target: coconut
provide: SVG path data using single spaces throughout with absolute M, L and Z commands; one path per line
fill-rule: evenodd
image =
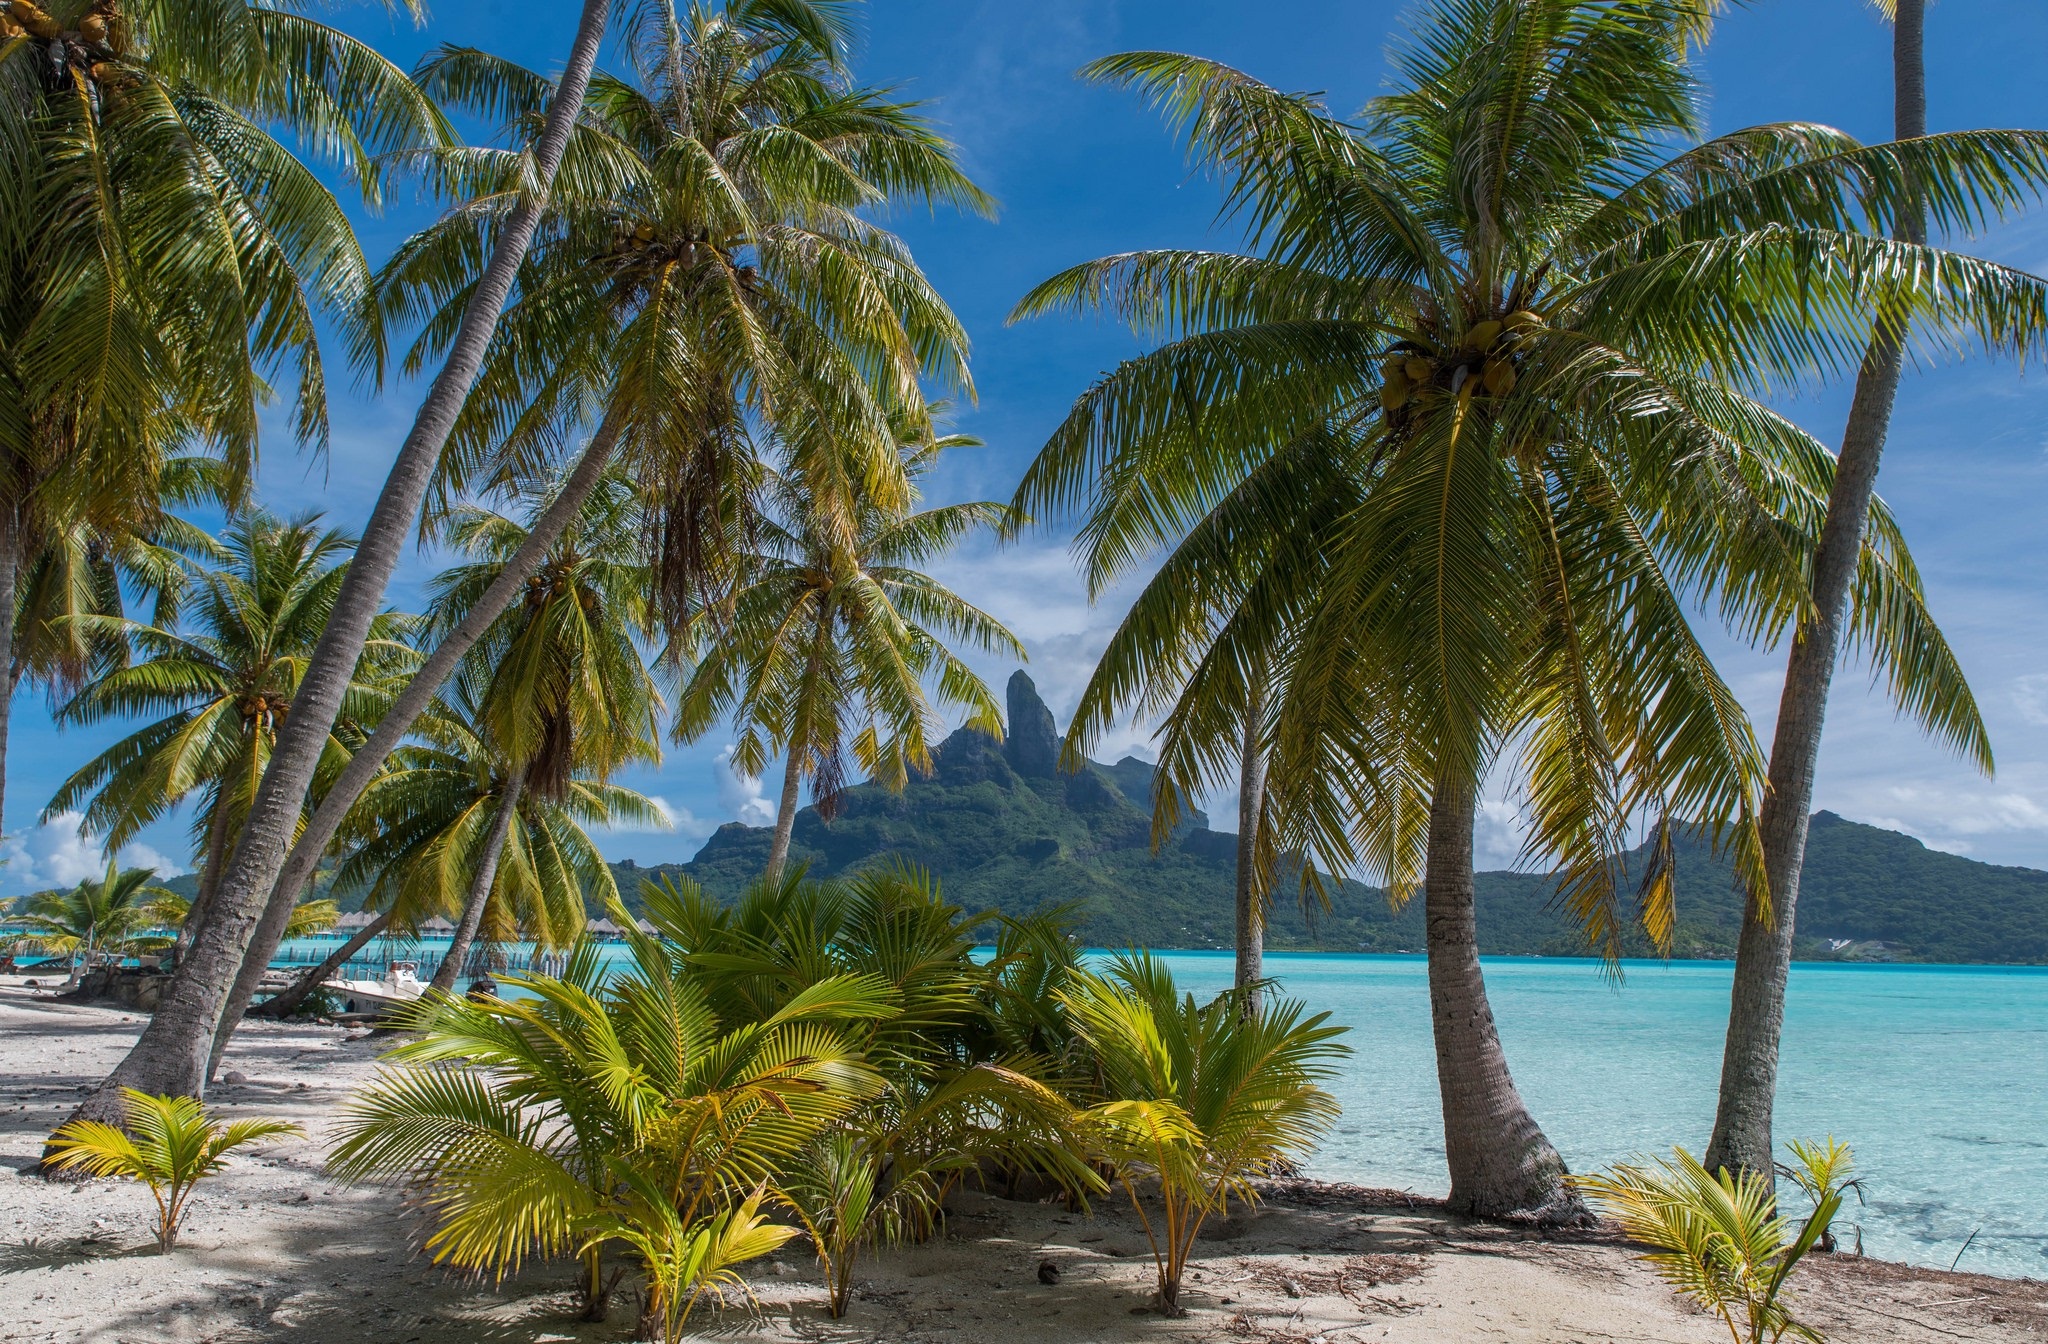
M 1544 327 L 1546 324 L 1544 318 L 1538 313 L 1532 310 L 1521 310 L 1509 315 L 1504 321 L 1504 326 L 1511 331 L 1520 331 Z
M 1429 382 L 1435 372 L 1430 360 L 1412 356 L 1403 363 L 1404 371 L 1411 382 L 1420 384 Z
M 1483 384 L 1487 393 L 1491 396 L 1504 396 L 1514 389 L 1516 378 L 1515 369 L 1509 361 L 1496 359 L 1488 361 L 1483 371 Z
M 61 35 L 62 29 L 55 19 L 29 0 L 13 0 L 8 16 L 22 29 L 36 37 L 48 41 L 57 39 Z
M 1465 342 L 1468 348 L 1482 352 L 1491 348 L 1501 335 L 1504 324 L 1498 320 L 1489 319 L 1475 324 L 1466 333 Z
M 85 17 L 80 23 L 78 32 L 85 42 L 93 44 L 103 43 L 107 37 L 108 25 L 104 17 L 94 14 Z
M 1406 404 L 1410 395 L 1410 387 L 1405 379 L 1397 380 L 1391 379 L 1383 383 L 1379 395 L 1383 410 L 1390 412 L 1396 411 Z

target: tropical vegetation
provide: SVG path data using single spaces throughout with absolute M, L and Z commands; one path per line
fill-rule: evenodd
M 69 891 L 51 891 L 15 899 L 0 920 L 0 950 L 30 952 L 63 958 L 74 973 L 90 966 L 95 955 L 110 954 L 117 958 L 166 948 L 172 940 L 161 931 L 167 924 L 175 928 L 182 919 L 174 904 L 180 899 L 155 883 L 156 871 L 144 868 L 121 870 L 112 858 L 103 877 L 83 880 Z
M 1029 289 L 1013 316 L 1107 316 L 1140 346 L 1081 390 L 1005 503 L 979 499 L 948 417 L 975 397 L 966 328 L 891 221 L 902 208 L 995 216 L 932 109 L 856 72 L 857 7 L 843 0 L 583 0 L 559 74 L 444 42 L 407 74 L 303 0 L 0 0 L 0 756 L 15 689 L 46 694 L 57 727 L 100 734 L 43 810 L 104 852 L 105 876 L 15 902 L 0 944 L 73 960 L 171 953 L 141 1039 L 47 1146 L 45 1168 L 144 1180 L 169 1250 L 198 1181 L 279 1123 L 220 1124 L 198 1102 L 283 943 L 359 913 L 361 928 L 266 1009 L 289 1013 L 369 940 L 450 920 L 454 934 L 376 1082 L 350 1103 L 331 1169 L 403 1189 L 436 1261 L 478 1275 L 571 1261 L 580 1312 L 598 1320 L 632 1273 L 643 1336 L 673 1342 L 707 1304 L 747 1301 L 746 1263 L 803 1241 L 841 1318 L 875 1249 L 932 1240 L 963 1185 L 1129 1203 L 1150 1245 L 1157 1312 L 1179 1315 L 1202 1232 L 1315 1147 L 1335 1122 L 1343 1030 L 1266 977 L 1265 946 L 1322 936 L 1424 950 L 1452 1210 L 1550 1225 L 1610 1212 L 1738 1343 L 1812 1337 L 1783 1290 L 1855 1184 L 1846 1147 L 1797 1144 L 1780 1172 L 1771 1129 L 1788 961 L 1878 849 L 1948 903 L 1918 949 L 1884 910 L 1851 932 L 1928 953 L 1981 943 L 1989 890 L 1809 812 L 1825 699 L 1843 653 L 1862 656 L 1901 715 L 1980 770 L 1993 764 L 1986 724 L 1876 475 L 1896 388 L 1919 343 L 2031 357 L 2048 337 L 2048 281 L 1960 250 L 2048 185 L 2048 132 L 1926 130 L 1923 0 L 1879 1 L 1895 35 L 1895 138 L 1873 146 L 1807 121 L 1709 133 L 1701 65 L 1720 0 L 1423 0 L 1394 49 L 1387 89 L 1352 116 L 1200 55 L 1137 50 L 1092 61 L 1083 77 L 1153 104 L 1218 191 L 1226 246 L 1146 248 L 1073 265 Z M 1495 1027 L 1479 953 L 1524 942 L 1604 957 L 1732 948 L 1737 963 L 1716 1127 L 1706 1153 L 1574 1179 L 1524 1102 Z M 959 582 L 961 549 L 1067 527 L 1091 599 L 1127 596 L 1063 735 L 1021 671 L 1001 705 L 983 675 L 1026 647 Z M 265 432 L 318 456 L 329 440 L 329 344 L 372 398 L 395 376 L 426 389 L 360 532 L 267 511 L 256 487 Z M 634 787 L 662 764 L 662 735 L 685 744 L 728 733 L 739 777 L 780 777 L 772 828 L 720 830 L 688 872 L 621 882 L 606 832 L 665 826 L 671 810 Z M 1119 943 L 1229 942 L 1233 988 L 1199 1000 L 1146 951 L 1084 957 L 1079 922 L 1107 895 L 1126 908 Z M 1769 754 L 1708 651 L 1719 638 L 1789 657 Z M 435 214 L 373 263 L 334 184 L 368 208 L 415 188 Z M 1527 822 L 1523 875 L 1475 873 L 1480 806 L 1507 790 Z M 119 860 L 122 848 L 169 823 L 189 826 L 190 896 Z M 1839 453 L 1780 411 L 1783 394 L 1854 377 Z M 546 962 L 455 994 L 475 952 L 518 940 Z M 1088 760 L 1128 720 L 1156 727 L 1159 762 Z M 400 560 L 417 550 L 423 615 L 389 605 Z M 1233 793 L 1236 835 L 1210 830 L 1200 799 Z M 1679 908 L 1681 858 L 1720 891 Z M 1561 916 L 1504 926 L 1502 891 Z M 1804 1220 L 1778 1202 L 1778 1174 L 1809 1198 Z
M 1835 461 L 1816 440 L 1757 399 L 1781 381 L 1839 369 L 1879 313 L 1913 314 L 1954 336 L 2026 351 L 2048 330 L 2048 286 L 2012 269 L 1883 236 L 1913 191 L 1953 229 L 2020 205 L 2048 172 L 2048 139 L 1976 132 L 1869 148 L 1815 125 L 1753 127 L 1703 141 L 1692 54 L 1710 7 L 1681 0 L 1626 4 L 1460 0 L 1426 9 L 1395 56 L 1394 84 L 1353 124 L 1218 62 L 1158 51 L 1106 57 L 1089 74 L 1147 96 L 1185 133 L 1191 158 L 1222 179 L 1226 217 L 1243 225 L 1248 251 L 1149 250 L 1079 264 L 1036 287 L 1017 311 L 1106 313 L 1166 339 L 1087 389 L 1026 474 L 1016 502 L 1038 514 L 1079 510 L 1083 567 L 1097 591 L 1165 554 L 1100 660 L 1068 738 L 1076 752 L 1129 707 L 1162 714 L 1158 834 L 1185 800 L 1242 772 L 1251 709 L 1265 766 L 1256 858 L 1305 857 L 1304 899 L 1322 872 L 1370 871 L 1399 898 L 1422 891 L 1454 1208 L 1489 1216 L 1582 1217 L 1562 1162 L 1521 1100 L 1494 1029 L 1476 951 L 1472 850 L 1481 783 L 1505 773 L 1528 814 L 1526 856 L 1556 870 L 1558 899 L 1609 959 L 1634 918 L 1665 948 L 1672 929 L 1670 838 L 1683 821 L 1728 847 L 1752 891 L 1765 891 L 1758 821 L 1766 764 L 1738 702 L 1709 659 L 1693 616 L 1702 607 L 1749 641 L 1776 642 L 1803 614 Z M 1972 760 L 1989 764 L 1986 730 L 1893 521 L 1879 509 L 1855 564 L 1856 630 L 1902 710 Z M 1658 839 L 1644 872 L 1624 875 L 1614 861 L 1645 822 Z
M 94 1177 L 118 1177 L 146 1183 L 158 1209 L 153 1229 L 161 1253 L 174 1248 L 198 1182 L 222 1169 L 229 1152 L 256 1142 L 302 1133 L 299 1125 L 257 1117 L 224 1122 L 208 1114 L 197 1100 L 187 1097 L 162 1097 L 131 1091 L 124 1095 L 123 1124 L 118 1127 L 95 1121 L 72 1121 L 52 1135 L 50 1165 L 59 1170 L 76 1170 Z
M 1793 1315 L 1786 1283 L 1802 1258 L 1821 1246 L 1851 1181 L 1852 1152 L 1831 1138 L 1821 1143 L 1792 1142 L 1795 1163 L 1786 1170 L 1813 1202 L 1806 1216 L 1797 1219 L 1777 1204 L 1768 1175 L 1732 1167 L 1711 1171 L 1682 1147 L 1650 1166 L 1619 1164 L 1604 1174 L 1578 1178 L 1576 1184 L 1634 1240 L 1655 1249 L 1643 1257 L 1674 1289 L 1720 1319 L 1735 1344 L 1775 1344 L 1786 1337 L 1818 1343 L 1821 1333 Z

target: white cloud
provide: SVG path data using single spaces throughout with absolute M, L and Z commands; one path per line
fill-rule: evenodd
M 86 879 L 103 875 L 108 864 L 103 846 L 82 828 L 83 817 L 78 812 L 66 812 L 29 830 L 0 840 L 0 887 L 13 894 L 73 886 Z M 118 857 L 121 868 L 153 868 L 161 878 L 186 871 L 184 865 L 144 843 L 134 842 L 122 848 Z
M 2012 699 L 2017 713 L 2028 724 L 2048 727 L 2048 674 L 2032 674 L 2016 678 L 2012 685 Z
M 646 822 L 621 822 L 596 828 L 606 835 L 645 834 L 676 834 L 687 840 L 699 842 L 716 829 L 717 823 L 699 817 L 690 809 L 659 795 L 644 794 L 658 816 Z
M 733 747 L 728 745 L 719 752 L 716 765 L 718 798 L 721 809 L 746 825 L 755 826 L 772 825 L 776 818 L 776 806 L 766 798 L 761 782 L 758 778 L 740 773 L 732 764 Z

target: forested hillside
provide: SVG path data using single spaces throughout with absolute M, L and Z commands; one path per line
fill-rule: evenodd
M 914 780 L 902 796 L 864 785 L 847 791 L 832 822 L 807 807 L 796 822 L 793 858 L 823 876 L 896 859 L 928 868 L 942 880 L 948 898 L 972 909 L 1023 911 L 1068 901 L 1080 903 L 1091 944 L 1195 948 L 1228 946 L 1235 835 L 1211 830 L 1200 815 L 1154 854 L 1149 846 L 1150 765 L 1131 758 L 1069 774 L 1058 770 L 1056 723 L 1021 671 L 1009 684 L 1010 737 L 1001 745 L 978 733 L 957 732 L 941 747 L 932 777 Z M 1929 850 L 1916 839 L 1821 813 L 1813 820 L 1799 920 L 1802 956 L 1974 962 L 2048 962 L 2048 872 L 1992 866 Z M 1395 914 L 1378 889 L 1347 882 L 1332 893 L 1331 908 L 1308 921 L 1287 892 L 1275 912 L 1269 941 L 1273 947 L 1385 952 L 1422 950 L 1420 901 Z M 1482 950 L 1494 954 L 1580 955 L 1584 944 L 1550 904 L 1551 883 L 1542 875 L 1494 871 L 1478 877 Z M 1731 956 L 1741 913 L 1729 866 L 1702 845 L 1686 845 L 1680 856 L 1678 956 Z M 614 868 L 630 898 L 641 879 L 686 874 L 728 898 L 764 868 L 771 832 L 734 823 L 719 829 L 688 864 Z

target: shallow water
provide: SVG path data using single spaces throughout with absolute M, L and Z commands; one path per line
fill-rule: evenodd
M 1779 1140 L 1832 1134 L 1854 1147 L 1867 1203 L 1844 1210 L 1837 1232 L 1859 1225 L 1868 1254 L 1946 1268 L 1976 1230 L 1960 1267 L 1993 1273 L 2048 1278 L 2048 969 L 1967 967 L 1800 965 L 1789 992 L 1776 1128 Z M 1575 1171 L 1683 1144 L 1698 1153 L 1711 1128 L 1732 971 L 1728 963 L 1629 963 L 1618 987 L 1591 960 L 1487 959 L 1489 992 L 1511 1067 L 1530 1109 Z M 1308 1170 L 1323 1177 L 1440 1195 L 1447 1189 L 1422 958 L 1269 953 L 1266 967 L 1288 994 L 1350 1026 L 1354 1057 L 1334 1086 L 1345 1115 Z M 1184 986 L 1206 994 L 1227 985 L 1233 965 L 1228 953 L 1165 953 Z

